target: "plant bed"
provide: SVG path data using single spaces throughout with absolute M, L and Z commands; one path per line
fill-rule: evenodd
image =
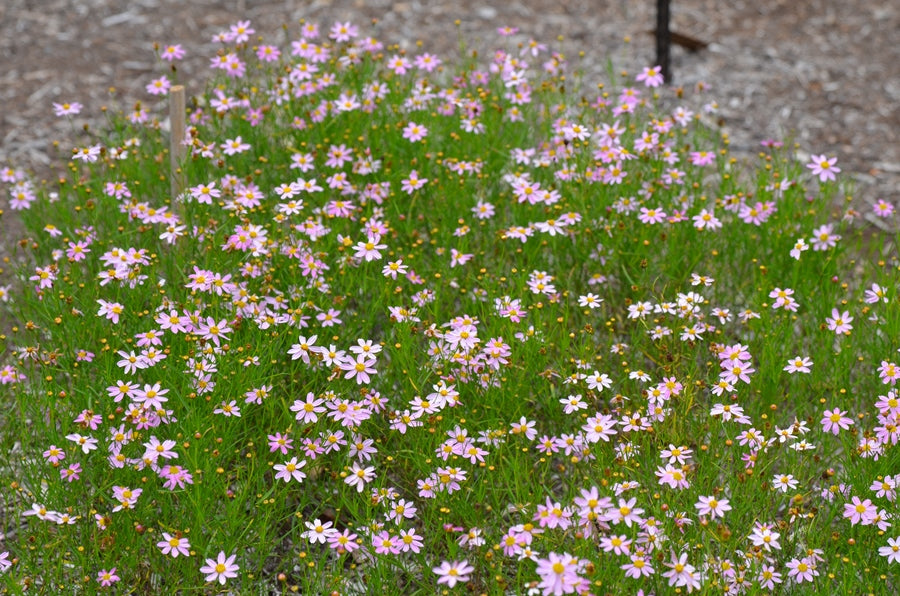
M 69 173 L 56 188 L 36 187 L 14 168 L 2 175 L 30 238 L 20 243 L 19 286 L 3 291 L 16 326 L 5 341 L 9 362 L 0 372 L 12 419 L 3 436 L 11 457 L 3 473 L 12 512 L 0 560 L 8 590 L 163 593 L 509 593 L 732 592 L 789 589 L 798 593 L 889 591 L 900 548 L 894 535 L 897 418 L 895 344 L 900 318 L 892 290 L 897 263 L 880 260 L 895 240 L 866 230 L 843 188 L 837 159 L 826 153 L 800 163 L 781 141 L 761 140 L 758 164 L 745 172 L 729 154 L 727 139 L 703 122 L 716 105 L 703 86 L 686 93 L 666 89 L 653 67 L 588 82 L 565 57 L 536 42 L 519 46 L 498 30 L 496 53 L 445 58 L 386 46 L 349 23 L 306 24 L 284 48 L 256 42 L 249 22 L 224 30 L 209 90 L 190 101 L 183 144 L 169 142 L 168 123 L 143 106 L 114 119 L 103 143 L 74 148 Z M 148 94 L 164 96 L 177 81 L 175 69 L 147 83 Z M 160 47 L 160 60 L 178 64 L 180 46 Z M 873 216 L 892 219 L 894 206 L 882 200 Z

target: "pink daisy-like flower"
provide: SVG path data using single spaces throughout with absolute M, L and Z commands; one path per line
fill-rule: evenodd
M 626 577 L 631 577 L 635 579 L 639 579 L 644 576 L 648 577 L 653 574 L 655 570 L 650 564 L 645 556 L 635 554 L 631 556 L 630 562 L 623 565 L 620 567 L 625 570 Z
M 826 432 L 830 432 L 835 435 L 839 434 L 840 431 L 849 429 L 854 423 L 852 419 L 845 416 L 847 412 L 846 411 L 842 411 L 838 408 L 834 408 L 832 411 L 826 410 L 820 422 L 823 426 L 823 430 Z
M 708 515 L 712 518 L 720 517 L 724 517 L 724 513 L 732 509 L 727 499 L 717 499 L 712 496 L 700 496 L 697 503 L 695 505 L 699 515 Z
M 283 479 L 287 484 L 292 479 L 301 482 L 306 478 L 306 474 L 300 470 L 306 465 L 306 459 L 298 462 L 296 457 L 294 457 L 289 461 L 275 465 L 274 468 L 277 472 L 275 479 Z
M 78 102 L 73 102 L 69 103 L 65 102 L 61 104 L 57 103 L 53 103 L 54 113 L 58 117 L 71 115 L 75 115 L 81 112 L 83 105 Z
M 876 507 L 869 498 L 862 501 L 857 497 L 853 496 L 850 503 L 845 503 L 844 508 L 843 517 L 850 520 L 851 525 L 861 524 L 862 525 L 870 525 L 873 521 L 878 512 Z
M 787 566 L 789 570 L 788 577 L 793 579 L 796 583 L 812 582 L 815 576 L 819 575 L 815 568 L 815 561 L 808 557 L 799 560 L 795 558 L 788 562 Z
M 164 531 L 162 535 L 163 540 L 159 541 L 156 545 L 160 548 L 163 555 L 170 555 L 174 558 L 180 556 L 190 556 L 190 544 L 187 538 L 174 536 Z
M 883 218 L 887 218 L 893 215 L 895 209 L 893 205 L 883 199 L 879 199 L 873 207 L 873 213 L 877 216 Z
M 641 207 L 638 218 L 642 223 L 649 224 L 656 224 L 665 221 L 667 214 L 661 208 L 649 209 Z
M 180 44 L 166 46 L 160 53 L 160 57 L 164 60 L 171 62 L 185 57 L 186 52 Z
M 416 142 L 426 137 L 428 133 L 428 129 L 424 126 L 411 121 L 404 127 L 402 137 L 412 142 Z
M 798 356 L 788 361 L 788 364 L 782 369 L 791 374 L 797 373 L 798 372 L 807 374 L 811 373 L 810 368 L 813 364 L 810 358 L 806 357 L 802 358 Z
M 557 595 L 573 593 L 581 583 L 581 579 L 578 575 L 579 559 L 567 553 L 559 554 L 550 551 L 547 559 L 538 558 L 536 571 L 541 580 L 539 587 L 543 589 L 543 594 L 550 594 Z
M 146 85 L 146 91 L 152 95 L 164 95 L 170 90 L 171 84 L 167 77 L 159 77 L 161 78 L 155 79 Z
M 887 558 L 888 562 L 895 562 L 900 563 L 900 537 L 896 538 L 892 538 L 888 539 L 887 546 L 879 547 L 879 555 Z
M 811 170 L 814 176 L 818 176 L 821 182 L 829 180 L 836 180 L 835 174 L 842 170 L 835 166 L 837 159 L 836 157 L 828 158 L 824 155 L 812 155 L 809 163 L 806 167 Z
M 853 321 L 854 317 L 850 316 L 848 311 L 839 312 L 835 307 L 832 311 L 831 317 L 826 318 L 826 323 L 829 330 L 833 331 L 837 334 L 848 334 L 854 328 L 850 323 Z
M 200 572 L 206 576 L 205 579 L 208 582 L 218 581 L 222 585 L 226 584 L 227 579 L 237 577 L 237 573 L 239 566 L 235 563 L 236 555 L 233 554 L 227 557 L 221 550 L 216 559 L 205 559 L 206 566 L 201 567 Z
M 98 572 L 97 579 L 101 586 L 106 587 L 110 586 L 116 582 L 120 581 L 120 577 L 116 573 L 116 567 L 106 570 L 105 569 Z
M 640 74 L 636 76 L 635 81 L 642 82 L 648 87 L 658 87 L 662 85 L 664 81 L 660 66 L 656 66 L 652 67 L 645 67 Z
M 433 567 L 432 571 L 439 576 L 438 584 L 446 584 L 449 588 L 453 588 L 458 582 L 466 582 L 470 579 L 469 575 L 475 568 L 468 564 L 467 560 L 450 562 L 444 560 L 439 567 Z

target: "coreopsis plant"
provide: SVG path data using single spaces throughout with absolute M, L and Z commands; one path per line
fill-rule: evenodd
M 6 523 L 0 542 L 0 578 L 9 592 L 139 593 L 579 593 L 879 593 L 896 589 L 897 544 L 898 332 L 894 239 L 869 232 L 860 212 L 890 221 L 895 209 L 887 198 L 868 208 L 853 201 L 829 151 L 804 164 L 778 141 L 762 140 L 757 163 L 742 164 L 730 154 L 727 136 L 703 123 L 716 104 L 704 85 L 680 95 L 664 87 L 658 67 L 633 64 L 614 80 L 589 82 L 564 55 L 504 27 L 491 54 L 448 56 L 403 51 L 367 35 L 351 22 L 302 24 L 288 44 L 263 44 L 248 21 L 218 33 L 209 86 L 191 102 L 179 173 L 167 170 L 169 143 L 156 101 L 178 82 L 174 65 L 192 50 L 188 41 L 159 46 L 160 71 L 145 82 L 149 102 L 116 119 L 106 137 L 73 148 L 67 172 L 55 186 L 37 184 L 15 167 L 1 171 L 9 205 L 27 226 L 16 252 L 16 284 L 0 288 L 9 315 L 3 369 Z M 59 118 L 78 113 L 84 106 L 73 100 L 51 106 Z M 171 175 L 183 182 L 172 197 Z

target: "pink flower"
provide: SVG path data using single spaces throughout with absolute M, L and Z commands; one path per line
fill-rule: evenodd
M 720 517 L 724 517 L 724 513 L 732 509 L 727 499 L 721 499 L 717 500 L 714 496 L 700 496 L 698 501 L 695 505 L 699 515 L 708 515 L 712 518 Z
M 268 435 L 268 437 L 270 452 L 281 451 L 281 453 L 286 455 L 289 449 L 293 448 L 293 439 L 287 437 L 279 433 L 272 435 Z
M 298 462 L 296 457 L 294 457 L 289 461 L 275 465 L 274 468 L 277 472 L 275 479 L 282 479 L 288 484 L 292 478 L 300 483 L 307 477 L 300 469 L 305 466 L 306 460 Z
M 621 535 L 601 536 L 600 543 L 601 549 L 605 552 L 612 552 L 617 555 L 628 554 L 630 551 L 630 546 L 632 542 L 625 534 Z
M 814 251 L 824 251 L 834 247 L 841 238 L 841 236 L 833 233 L 833 224 L 824 224 L 812 231 L 812 247 Z
M 847 430 L 854 423 L 852 419 L 845 416 L 846 412 L 838 409 L 840 408 L 835 408 L 831 411 L 825 410 L 821 423 L 825 432 L 830 432 L 835 435 L 839 434 L 840 430 Z
M 217 322 L 213 317 L 207 317 L 205 322 L 200 322 L 196 331 L 201 338 L 212 343 L 219 347 L 221 339 L 229 339 L 225 336 L 232 331 L 228 324 L 227 320 L 224 319 Z
M 414 553 L 420 552 L 424 544 L 421 540 L 422 537 L 416 534 L 416 530 L 414 528 L 407 530 L 401 530 L 399 535 L 401 546 L 401 551 L 404 552 L 412 551 Z
M 772 306 L 773 309 L 783 308 L 792 312 L 797 312 L 798 304 L 793 297 L 794 291 L 789 288 L 782 289 L 776 286 L 769 294 L 769 297 L 776 299 Z
M 351 533 L 349 529 L 345 529 L 341 532 L 334 531 L 327 539 L 329 547 L 341 554 L 352 552 L 360 548 L 360 544 L 357 541 L 357 534 Z
M 411 142 L 415 142 L 425 138 L 428 133 L 428 129 L 424 126 L 411 121 L 403 130 L 403 138 L 408 140 Z
M 91 362 L 95 356 L 95 354 L 87 350 L 81 349 L 76 351 L 76 361 L 82 362 Z
M 288 354 L 292 356 L 292 360 L 302 359 L 305 364 L 310 364 L 311 362 L 310 355 L 315 352 L 315 347 L 314 345 L 317 339 L 317 335 L 310 336 L 309 338 L 301 335 L 298 339 L 298 343 L 292 345 L 288 352 Z
M 73 159 L 77 159 L 91 163 L 97 161 L 101 152 L 101 146 L 100 144 L 78 149 L 73 149 Z
M 317 518 L 312 521 L 305 522 L 307 530 L 300 536 L 310 541 L 313 544 L 319 543 L 324 544 L 333 536 L 338 532 L 332 527 L 333 523 L 329 521 L 323 523 L 320 519 Z
M 880 547 L 879 550 L 879 555 L 886 557 L 888 562 L 900 562 L 900 537 L 896 538 L 892 538 L 888 539 L 888 546 Z
M 900 368 L 895 363 L 882 360 L 878 370 L 879 376 L 884 384 L 894 385 L 900 377 Z
M 874 304 L 879 302 L 888 303 L 887 290 L 876 283 L 873 283 L 870 289 L 866 289 L 864 297 L 864 302 L 868 304 Z
M 377 554 L 392 554 L 392 555 L 400 553 L 402 549 L 401 542 L 395 537 L 391 536 L 389 532 L 383 529 L 382 531 L 375 535 L 372 540 L 376 555 Z
M 115 302 L 110 302 L 100 299 L 96 301 L 101 305 L 97 316 L 104 316 L 114 324 L 119 323 L 119 318 L 124 309 L 122 304 Z
M 218 408 L 214 409 L 213 414 L 220 414 L 229 417 L 233 416 L 237 417 L 241 417 L 240 409 L 237 405 L 235 400 L 230 400 L 228 403 L 224 400 L 220 403 Z
M 416 68 L 428 72 L 432 72 L 441 64 L 441 60 L 436 56 L 429 53 L 425 53 L 415 57 L 414 61 Z
M 256 54 L 259 60 L 265 62 L 275 62 L 280 58 L 281 52 L 277 47 L 269 45 L 262 45 L 258 47 Z
M 701 587 L 698 575 L 694 566 L 688 563 L 688 557 L 687 553 L 683 553 L 676 558 L 674 551 L 671 556 L 671 560 L 664 565 L 670 569 L 662 575 L 669 580 L 669 586 L 687 587 L 687 592 L 689 593 Z
M 778 541 L 781 533 L 773 532 L 770 525 L 766 524 L 761 524 L 757 522 L 752 533 L 748 536 L 754 546 L 764 548 L 768 553 L 773 549 L 780 550 L 780 545 Z
M 336 42 L 347 42 L 358 36 L 358 28 L 349 22 L 342 23 L 337 21 L 330 30 L 328 37 Z
M 569 519 L 573 513 L 566 508 L 563 508 L 560 503 L 551 501 L 547 496 L 545 504 L 537 506 L 537 510 L 534 516 L 534 520 L 538 522 L 540 527 L 556 528 L 558 527 L 563 529 L 568 528 L 571 524 Z
M 71 483 L 72 482 L 79 479 L 79 475 L 81 471 L 81 465 L 78 463 L 76 463 L 60 471 L 61 478 L 66 480 Z
M 318 419 L 318 414 L 325 412 L 325 408 L 320 404 L 324 404 L 324 400 L 316 398 L 312 392 L 309 392 L 305 401 L 295 400 L 290 408 L 290 410 L 296 412 L 295 418 L 300 422 L 305 423 L 315 423 Z
M 373 480 L 375 476 L 374 472 L 375 468 L 371 466 L 364 468 L 357 463 L 354 462 L 350 471 L 345 479 L 345 483 L 352 487 L 355 487 L 360 494 L 365 489 L 365 485 Z
M 650 87 L 658 87 L 662 85 L 664 81 L 661 71 L 661 66 L 655 66 L 653 67 L 645 67 L 640 74 L 636 76 L 635 80 L 639 82 L 644 82 L 645 86 Z
M 621 568 L 625 570 L 626 577 L 631 577 L 635 579 L 639 579 L 645 576 L 649 576 L 653 574 L 654 570 L 645 557 L 640 555 L 632 555 L 630 562 L 621 566 Z
M 815 560 L 807 557 L 800 560 L 794 558 L 786 564 L 789 569 L 788 577 L 794 579 L 798 584 L 805 581 L 812 582 L 814 577 L 819 575 L 815 568 Z
M 114 567 L 109 570 L 103 570 L 99 571 L 97 576 L 97 580 L 102 586 L 107 587 L 119 581 L 120 581 L 120 577 L 116 575 L 116 567 Z
M 873 521 L 877 513 L 877 508 L 868 498 L 861 502 L 858 497 L 853 496 L 850 503 L 845 503 L 844 508 L 843 517 L 850 520 L 851 525 L 861 524 L 864 525 L 870 525 Z
M 623 522 L 630 528 L 633 524 L 639 524 L 644 520 L 640 517 L 644 510 L 635 506 L 637 499 L 633 498 L 627 501 L 619 497 L 617 505 L 613 505 L 604 513 L 603 518 L 606 521 L 612 521 L 614 525 Z
M 693 165 L 702 166 L 708 165 L 714 162 L 716 154 L 712 152 L 701 151 L 697 152 L 690 152 L 690 160 Z
M 339 367 L 347 373 L 343 377 L 349 380 L 355 377 L 357 384 L 367 384 L 371 381 L 370 374 L 376 374 L 376 369 L 374 367 L 376 360 L 367 354 L 358 354 L 355 360 L 348 356 L 344 361 L 339 363 Z
M 437 584 L 447 584 L 448 588 L 452 588 L 459 582 L 467 582 L 470 578 L 469 574 L 474 571 L 474 567 L 470 566 L 466 559 L 459 562 L 455 561 L 451 562 L 443 561 L 440 566 L 433 568 L 432 571 L 439 576 Z
M 243 142 L 241 136 L 238 136 L 234 139 L 229 139 L 220 145 L 224 153 L 229 156 L 236 154 L 241 153 L 250 149 L 251 145 Z
M 454 247 L 451 251 L 451 260 L 450 267 L 452 268 L 456 266 L 464 264 L 474 257 L 474 254 L 470 253 L 462 253 L 457 250 Z
M 710 230 L 714 230 L 722 227 L 721 221 L 715 216 L 713 212 L 710 212 L 706 209 L 702 209 L 700 213 L 692 218 L 694 227 L 699 230 L 709 229 Z
M 206 565 L 200 569 L 201 573 L 206 575 L 205 580 L 208 582 L 218 581 L 222 585 L 226 584 L 227 579 L 237 577 L 238 565 L 234 563 L 236 556 L 233 554 L 226 558 L 225 553 L 220 551 L 216 559 L 205 559 Z
M 166 46 L 161 52 L 160 57 L 164 60 L 171 62 L 175 60 L 184 58 L 186 52 L 180 44 Z
M 185 556 L 190 556 L 190 544 L 187 538 L 173 536 L 169 533 L 163 532 L 162 536 L 163 540 L 159 541 L 156 545 L 161 549 L 163 555 L 170 555 L 174 558 L 176 558 L 180 555 Z
M 354 247 L 355 253 L 353 257 L 363 259 L 367 262 L 381 259 L 382 255 L 380 251 L 386 249 L 387 245 L 381 243 L 381 236 L 377 234 L 367 236 L 367 242 L 358 242 Z
M 665 221 L 667 215 L 661 208 L 649 209 L 642 207 L 639 214 L 638 218 L 642 223 L 649 224 L 656 224 Z
M 831 317 L 825 319 L 829 330 L 833 331 L 837 334 L 842 334 L 849 335 L 849 332 L 854 328 L 850 324 L 853 320 L 848 311 L 839 312 L 835 307 L 832 311 Z
M 164 95 L 169 91 L 171 84 L 167 77 L 161 77 L 154 80 L 146 86 L 146 91 L 152 95 Z
M 401 180 L 402 184 L 401 189 L 411 195 L 416 190 L 424 186 L 428 181 L 428 179 L 419 179 L 417 170 L 412 170 L 410 173 L 408 178 Z
M 821 182 L 829 180 L 836 180 L 835 174 L 842 170 L 834 165 L 838 160 L 835 156 L 829 159 L 824 155 L 812 155 L 809 163 L 806 167 L 811 170 L 814 176 L 818 176 Z
M 581 585 L 581 579 L 578 575 L 579 560 L 568 553 L 558 554 L 550 552 L 547 559 L 538 558 L 536 571 L 541 579 L 539 586 L 545 595 L 558 595 L 574 593 L 577 587 Z
M 895 209 L 893 204 L 889 203 L 883 199 L 879 199 L 873 207 L 873 213 L 877 216 L 883 218 L 888 218 L 893 214 Z
M 776 474 L 773 478 L 772 485 L 773 489 L 779 490 L 784 493 L 785 493 L 796 488 L 798 484 L 797 480 L 790 474 L 784 474 L 780 475 Z
M 660 466 L 655 473 L 659 480 L 659 484 L 665 484 L 674 489 L 681 489 L 688 488 L 689 484 L 682 468 L 674 466 L 671 464 L 666 464 L 665 467 Z
M 55 115 L 59 117 L 79 114 L 83 107 L 82 103 L 74 102 L 69 103 L 54 103 L 53 106 Z
M 250 21 L 240 21 L 237 23 L 230 26 L 230 30 L 224 36 L 227 41 L 240 44 L 249 41 L 251 35 L 255 33 L 255 30 L 250 27 Z
M 807 357 L 802 358 L 798 356 L 788 361 L 788 364 L 782 369 L 791 374 L 797 373 L 797 372 L 809 374 L 811 372 L 809 367 L 813 366 L 813 362 Z
M 58 447 L 52 444 L 48 449 L 43 452 L 43 457 L 50 463 L 55 465 L 65 458 L 65 450 Z

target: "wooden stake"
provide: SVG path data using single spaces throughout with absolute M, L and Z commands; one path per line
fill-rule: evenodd
M 181 168 L 186 154 L 186 147 L 183 143 L 185 136 L 186 124 L 185 89 L 182 84 L 171 87 L 169 96 L 170 136 L 170 176 L 171 202 L 174 207 L 177 198 L 183 190 L 184 178 Z

